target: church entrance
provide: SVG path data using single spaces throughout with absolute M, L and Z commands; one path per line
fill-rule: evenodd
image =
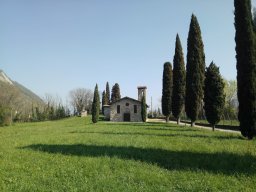
M 130 113 L 124 113 L 124 122 L 130 122 Z

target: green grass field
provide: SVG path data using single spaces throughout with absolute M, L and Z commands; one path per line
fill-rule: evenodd
M 172 124 L 150 123 L 117 123 L 101 122 L 92 125 L 89 118 L 71 118 L 65 120 L 49 122 L 17 124 L 13 126 L 0 128 L 0 191 L 78 191 L 115 191 L 119 192 L 126 191 L 256 191 L 256 140 L 248 141 L 242 138 L 239 134 L 231 133 L 215 132 L 187 127 L 178 127 Z

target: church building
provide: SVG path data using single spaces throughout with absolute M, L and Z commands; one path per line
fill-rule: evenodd
M 138 89 L 138 100 L 128 97 L 124 97 L 108 105 L 103 106 L 104 110 L 105 119 L 112 121 L 119 122 L 142 122 L 141 109 L 142 103 L 142 99 L 144 95 L 146 99 L 146 91 L 147 87 L 143 86 L 139 86 Z

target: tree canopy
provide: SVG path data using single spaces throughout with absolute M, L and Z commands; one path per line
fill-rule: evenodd
M 111 100 L 111 102 L 114 102 L 120 99 L 121 99 L 120 88 L 118 83 L 114 83 L 116 84 L 112 87 Z

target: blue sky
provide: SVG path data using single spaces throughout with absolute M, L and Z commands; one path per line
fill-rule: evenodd
M 10 78 L 24 85 L 42 97 L 47 93 L 61 96 L 65 102 L 70 90 L 81 87 L 93 89 L 97 82 L 100 90 L 104 89 L 107 81 L 112 85 L 117 82 L 121 87 L 121 95 L 137 98 L 137 85 L 144 85 L 148 86 L 148 102 L 153 96 L 153 106 L 158 107 L 161 96 L 163 63 L 173 60 L 176 33 L 179 33 L 182 43 L 184 54 L 186 62 L 187 39 L 191 14 L 194 13 L 197 17 L 201 28 L 205 49 L 207 67 L 212 60 L 218 65 L 223 76 L 228 79 L 236 79 L 235 45 L 234 38 L 235 34 L 233 9 L 233 0 L 149 0 L 35 0 L 0 0 L 0 69 L 4 70 Z M 252 0 L 253 5 L 256 6 L 256 0 Z

